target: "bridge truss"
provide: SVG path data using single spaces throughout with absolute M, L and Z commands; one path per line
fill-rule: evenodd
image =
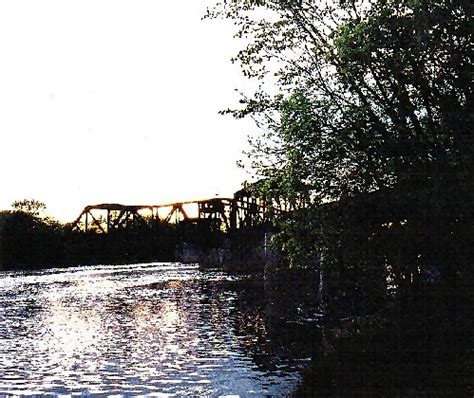
M 236 193 L 233 198 L 214 198 L 202 200 L 150 205 L 99 204 L 86 206 L 72 224 L 73 230 L 88 232 L 92 231 L 105 234 L 118 230 L 138 226 L 150 225 L 157 221 L 172 224 L 189 223 L 202 224 L 206 223 L 223 231 L 229 231 L 244 228 L 252 228 L 265 222 L 267 217 L 266 207 L 264 201 L 249 194 L 243 190 Z

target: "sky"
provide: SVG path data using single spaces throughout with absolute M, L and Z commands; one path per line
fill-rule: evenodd
M 0 209 L 9 209 L 12 201 L 31 198 L 45 202 L 50 215 L 62 221 L 72 221 L 86 205 L 111 202 L 126 204 L 154 204 L 232 195 L 248 175 L 235 164 L 247 147 L 247 136 L 256 129 L 252 122 L 219 115 L 219 110 L 238 105 L 239 95 L 236 90 L 248 90 L 249 84 L 229 59 L 239 50 L 239 43 L 232 36 L 234 29 L 229 21 L 200 20 L 211 0 L 175 0 L 167 2 L 156 0 L 16 0 L 0 1 Z

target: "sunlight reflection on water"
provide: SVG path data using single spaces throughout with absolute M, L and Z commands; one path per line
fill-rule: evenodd
M 201 272 L 194 266 L 165 263 L 118 266 L 94 266 L 34 272 L 12 272 L 0 273 L 0 394 L 32 395 L 37 394 L 121 395 L 182 396 L 287 396 L 299 381 L 298 366 L 264 351 L 257 343 L 265 334 L 265 326 L 257 312 L 248 322 L 251 327 L 239 331 L 238 292 L 224 283 L 232 278 L 221 273 Z M 256 365 L 252 353 L 259 350 L 269 357 L 269 366 Z

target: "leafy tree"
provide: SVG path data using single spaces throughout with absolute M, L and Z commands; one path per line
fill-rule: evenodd
M 233 60 L 239 62 L 246 76 L 261 80 L 260 88 L 253 97 L 242 99 L 243 109 L 229 111 L 238 117 L 253 116 L 265 131 L 255 139 L 249 155 L 254 169 L 259 176 L 269 179 L 266 187 L 290 197 L 301 190 L 301 182 L 305 183 L 315 201 L 339 198 L 346 195 L 394 186 L 402 182 L 413 185 L 434 178 L 456 178 L 465 182 L 472 167 L 473 143 L 471 131 L 473 96 L 471 73 L 472 57 L 471 2 L 460 0 L 386 0 L 318 2 L 310 0 L 291 1 L 287 0 L 221 2 L 208 12 L 208 17 L 223 17 L 233 20 L 238 29 L 236 36 L 247 40 L 247 45 Z
M 281 223 L 282 233 L 276 238 L 293 265 L 302 265 L 313 255 L 325 251 L 325 262 L 342 282 L 355 281 L 351 287 L 340 286 L 339 297 L 347 295 L 348 290 L 380 292 L 379 285 L 386 282 L 385 270 L 390 271 L 390 279 L 399 287 L 407 283 L 417 287 L 421 274 L 435 264 L 440 267 L 442 278 L 453 286 L 455 280 L 469 272 L 467 239 L 472 235 L 472 203 L 474 159 L 472 132 L 473 89 L 472 84 L 472 3 L 465 0 L 371 0 L 364 1 L 259 0 L 221 1 L 208 11 L 207 17 L 231 19 L 237 28 L 236 37 L 247 43 L 233 60 L 241 65 L 244 75 L 259 82 L 259 87 L 252 97 L 243 96 L 240 109 L 226 110 L 237 118 L 251 116 L 262 129 L 259 135 L 251 138 L 251 147 L 248 153 L 252 168 L 259 179 L 258 189 L 271 199 L 306 204 L 304 208 Z M 362 217 L 352 216 L 350 212 L 361 213 Z

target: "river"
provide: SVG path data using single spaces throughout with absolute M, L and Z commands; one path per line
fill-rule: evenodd
M 202 271 L 196 266 L 173 263 L 152 263 L 117 266 L 101 265 L 27 272 L 21 271 L 0 273 L 0 395 L 137 396 L 141 395 L 158 396 L 260 397 L 264 396 L 281 397 L 290 395 L 300 382 L 301 372 L 308 360 L 304 355 L 293 355 L 269 334 L 260 296 L 246 286 L 247 280 L 242 276 L 231 276 L 215 271 Z

